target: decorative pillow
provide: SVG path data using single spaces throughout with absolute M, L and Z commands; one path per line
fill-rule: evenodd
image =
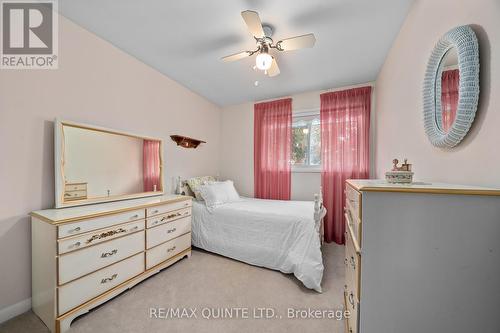
M 202 197 L 205 201 L 207 207 L 212 208 L 227 203 L 234 202 L 240 200 L 240 197 L 236 190 L 232 181 L 228 180 L 221 182 L 215 182 L 204 185 L 199 186 L 198 188 Z
M 189 187 L 194 194 L 196 199 L 199 200 L 203 200 L 198 189 L 199 186 L 212 182 L 216 181 L 215 177 L 211 176 L 204 176 L 200 177 L 197 177 L 191 178 L 187 180 L 187 183 Z

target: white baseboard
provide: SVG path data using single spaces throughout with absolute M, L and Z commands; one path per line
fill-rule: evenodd
M 30 310 L 31 308 L 31 298 L 29 298 L 22 301 L 2 309 L 0 309 L 0 323 L 4 322 L 12 318 Z

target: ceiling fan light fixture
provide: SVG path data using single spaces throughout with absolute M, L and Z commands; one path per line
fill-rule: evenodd
M 273 59 L 272 56 L 265 52 L 261 52 L 263 53 L 259 53 L 256 58 L 256 65 L 258 69 L 263 70 L 267 70 L 271 67 Z

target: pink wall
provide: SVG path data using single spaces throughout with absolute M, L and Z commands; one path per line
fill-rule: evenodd
M 7 312 L 29 305 L 31 294 L 31 261 L 29 211 L 52 207 L 54 203 L 53 120 L 57 117 L 162 138 L 165 143 L 165 184 L 167 191 L 171 189 L 173 176 L 190 176 L 217 173 L 219 158 L 220 112 L 218 107 L 64 18 L 60 16 L 59 31 L 59 70 L 0 71 L 0 240 L 0 317 Z M 209 142 L 195 150 L 178 148 L 168 137 L 172 134 L 180 134 L 202 139 Z
M 383 177 L 385 172 L 390 168 L 392 158 L 407 158 L 413 163 L 417 180 L 448 182 L 500 187 L 500 157 L 497 152 L 500 141 L 500 74 L 500 0 L 416 0 L 381 70 L 376 83 L 376 133 L 375 137 L 376 149 L 376 172 L 378 177 Z M 454 27 L 470 23 L 479 38 L 481 70 L 480 87 L 481 91 L 480 102 L 476 119 L 471 131 L 462 143 L 452 151 L 444 151 L 431 145 L 424 132 L 422 117 L 422 86 L 427 61 L 435 44 L 442 35 Z

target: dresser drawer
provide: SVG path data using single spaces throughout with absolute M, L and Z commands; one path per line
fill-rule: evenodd
M 190 216 L 191 214 L 191 207 L 190 207 L 183 209 L 167 213 L 168 214 L 159 215 L 146 219 L 146 226 L 149 228 L 161 225 L 162 224 L 178 219 L 182 217 Z
M 353 220 L 350 216 L 348 212 L 344 214 L 346 226 L 346 231 L 350 232 L 351 233 L 350 237 L 352 238 L 352 242 L 355 244 L 355 248 L 358 252 L 362 245 L 361 243 L 362 229 L 361 223 L 358 222 L 360 221 Z
M 58 314 L 61 315 L 89 300 L 126 281 L 133 277 L 138 275 L 144 271 L 144 253 L 139 254 L 81 278 L 58 288 Z
M 80 191 L 75 191 L 65 192 L 64 195 L 64 200 L 67 201 L 83 199 L 86 199 L 87 197 L 87 192 L 84 190 Z
M 58 238 L 68 237 L 98 229 L 105 228 L 114 225 L 133 221 L 145 218 L 145 209 L 139 209 L 122 213 L 109 215 L 93 218 L 86 219 L 78 222 L 71 223 L 65 224 L 58 226 Z
M 191 231 L 191 217 L 189 216 L 174 221 L 163 224 L 157 227 L 146 229 L 146 246 L 148 249 L 182 235 Z
M 172 203 L 153 207 L 147 208 L 146 212 L 147 216 L 148 217 L 167 213 L 184 208 L 191 207 L 192 203 L 191 199 L 181 201 Z
M 191 247 L 191 233 L 188 233 L 179 237 L 162 244 L 151 249 L 146 251 L 146 269 L 153 267 L 183 251 Z
M 96 230 L 96 231 L 71 237 L 58 240 L 58 252 L 60 255 L 65 253 L 95 245 L 115 238 L 124 236 L 131 233 L 139 231 L 144 229 L 144 220 L 139 220 L 131 223 L 118 225 L 108 228 Z
M 356 190 L 349 185 L 347 183 L 345 188 L 346 200 L 346 209 L 350 214 L 354 220 L 359 220 L 361 223 L 361 193 Z
M 359 313 L 359 302 L 355 298 L 351 292 L 345 291 L 344 296 L 345 310 L 350 312 L 350 314 L 346 322 L 346 332 L 351 333 L 358 333 Z
M 144 230 L 133 234 L 106 242 L 80 250 L 65 254 L 58 257 L 59 273 L 58 285 L 61 285 L 109 265 L 140 252 L 144 252 Z
M 74 184 L 69 183 L 67 184 L 65 184 L 65 192 L 72 191 L 86 191 L 87 189 L 87 184 L 85 183 L 72 183 Z
M 349 233 L 346 233 L 345 256 L 344 262 L 346 269 L 345 278 L 345 282 L 346 288 L 353 291 L 357 299 L 360 300 L 360 278 L 361 264 L 360 255 L 356 251 L 353 243 Z

